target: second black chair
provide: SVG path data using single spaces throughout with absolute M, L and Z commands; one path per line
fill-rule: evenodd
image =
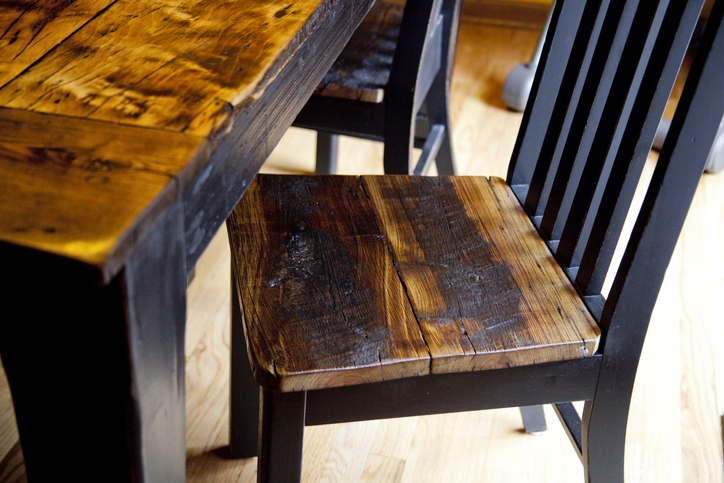
M 317 130 L 317 174 L 336 173 L 338 134 L 384 142 L 384 172 L 390 174 L 424 174 L 435 159 L 439 174 L 455 174 L 449 116 L 449 86 L 461 0 L 428 0 L 405 12 L 401 1 L 378 0 L 292 125 Z M 423 148 L 417 163 L 413 164 L 413 147 Z

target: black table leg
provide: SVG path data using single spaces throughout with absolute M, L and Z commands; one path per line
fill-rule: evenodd
M 71 467 L 74 481 L 185 481 L 185 399 L 184 350 L 186 269 L 181 207 L 171 209 L 164 221 L 136 247 L 127 266 L 106 286 L 98 284 L 93 271 L 70 262 L 6 246 L 0 246 L 0 258 L 5 261 L 7 290 L 3 290 L 4 315 L 0 321 L 0 351 L 11 389 L 29 481 L 55 481 Z

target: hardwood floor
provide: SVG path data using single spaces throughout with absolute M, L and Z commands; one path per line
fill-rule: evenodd
M 644 348 L 630 414 L 626 454 L 626 482 L 701 482 L 724 482 L 721 414 L 724 409 L 724 354 L 720 348 L 724 335 L 722 300 L 724 296 L 724 173 L 704 176 L 667 275 Z M 517 408 L 501 410 L 307 428 L 305 435 L 303 481 L 366 482 L 582 482 L 581 466 L 550 407 L 545 409 L 550 429 L 536 436 L 525 435 Z M 196 277 L 189 287 L 186 346 L 187 420 L 187 481 L 253 482 L 256 459 L 229 460 L 224 457 L 228 436 L 229 308 L 229 257 L 225 230 L 221 230 L 197 265 Z M 488 174 L 504 176 L 521 115 L 507 111 L 500 99 L 504 79 L 515 63 L 529 60 L 539 33 L 531 31 L 464 23 L 461 28 L 452 99 L 455 150 L 460 174 Z M 5 373 L 0 374 L 0 482 L 26 481 Z M 314 136 L 307 131 L 290 130 L 264 167 L 264 172 L 312 172 L 313 166 Z M 343 138 L 341 145 L 340 173 L 382 173 L 382 145 Z M 84 464 L 81 447 L 73 466 Z

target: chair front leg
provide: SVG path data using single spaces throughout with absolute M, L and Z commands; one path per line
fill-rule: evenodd
M 298 483 L 301 479 L 303 438 L 305 422 L 306 402 L 306 392 L 283 393 L 262 389 L 261 398 L 260 438 L 257 477 L 257 483 Z
M 253 376 L 248 357 L 241 308 L 234 276 L 232 271 L 231 282 L 231 368 L 230 383 L 231 387 L 230 404 L 230 457 L 235 458 L 246 458 L 258 455 L 258 443 L 260 388 Z

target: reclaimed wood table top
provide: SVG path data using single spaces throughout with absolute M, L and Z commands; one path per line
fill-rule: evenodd
M 259 99 L 334 2 L 327 0 L 245 0 L 241 1 L 173 0 L 48 0 L 0 3 L 0 241 L 74 260 L 95 268 L 106 283 L 120 270 L 131 247 L 201 171 L 242 114 Z

